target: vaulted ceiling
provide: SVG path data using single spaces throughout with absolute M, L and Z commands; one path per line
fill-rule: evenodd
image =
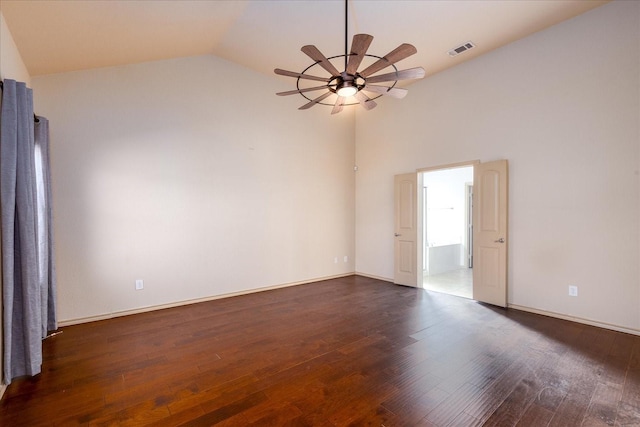
M 212 54 L 260 72 L 273 75 L 274 67 L 300 71 L 312 63 L 300 50 L 302 45 L 314 44 L 327 56 L 344 54 L 344 2 L 340 0 L 253 0 L 247 1 L 203 0 L 199 1 L 181 0 L 78 0 L 64 1 L 0 0 L 0 8 L 31 76 L 195 55 Z M 375 37 L 368 52 L 381 57 L 402 43 L 412 43 L 419 53 L 401 62 L 401 68 L 423 66 L 429 75 L 465 61 L 606 3 L 598 0 L 409 0 L 354 0 L 349 2 L 349 41 L 354 33 L 368 33 Z M 448 55 L 449 50 L 470 40 L 477 47 L 454 58 Z

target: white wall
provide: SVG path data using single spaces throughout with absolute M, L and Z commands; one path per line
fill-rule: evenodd
M 8 27 L 1 11 L 0 12 L 0 79 L 11 79 L 27 83 L 29 87 L 31 83 L 31 78 L 23 61 L 20 53 L 16 45 L 12 35 Z
M 408 96 L 402 101 L 387 100 L 374 110 L 357 115 L 356 134 L 356 222 L 357 272 L 384 278 L 393 277 L 393 175 L 427 167 L 477 159 L 486 161 L 503 158 L 510 160 L 510 209 L 508 299 L 511 305 L 640 331 L 639 212 L 640 78 L 640 2 L 613 2 L 412 85 Z M 567 297 L 570 283 L 579 287 L 578 298 Z
M 12 35 L 6 23 L 1 11 L 0 12 L 0 80 L 11 79 L 18 81 L 25 82 L 30 85 L 31 80 L 30 76 L 22 59 L 21 55 L 16 46 Z M 2 305 L 0 302 L 0 354 L 3 354 L 3 318 Z M 2 382 L 2 378 L 0 378 L 0 398 L 6 389 Z M 3 368 L 3 362 L 4 358 L 0 356 L 0 377 L 2 376 Z M 2 275 L 1 262 L 0 264 L 0 282 Z M 0 296 L 3 294 L 0 291 Z
M 423 244 L 432 246 L 455 243 L 464 244 L 467 231 L 466 212 L 466 183 L 473 184 L 473 167 L 468 167 L 449 169 L 437 170 L 424 173 L 423 184 L 428 190 L 427 212 L 425 214 L 427 220 L 426 235 L 428 241 Z
M 59 317 L 62 323 L 148 307 L 345 274 L 354 272 L 354 121 L 352 115 L 331 116 L 325 107 L 299 112 L 300 97 L 275 97 L 275 92 L 286 89 L 286 82 L 256 73 L 210 55 L 126 66 L 33 77 L 37 111 L 50 119 L 54 217 L 58 280 Z M 135 279 L 144 279 L 145 290 L 134 291 Z

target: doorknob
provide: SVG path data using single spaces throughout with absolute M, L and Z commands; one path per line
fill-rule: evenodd
M 499 243 L 505 243 L 505 239 L 503 238 L 499 238 L 499 239 L 494 241 L 494 242 Z
M 401 236 L 402 235 L 398 233 L 394 233 L 394 236 L 397 237 Z

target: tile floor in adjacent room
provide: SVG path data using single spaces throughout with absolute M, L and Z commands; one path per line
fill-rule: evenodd
M 424 275 L 423 287 L 428 290 L 440 292 L 471 299 L 472 297 L 472 269 L 464 267 L 460 269 L 435 275 Z

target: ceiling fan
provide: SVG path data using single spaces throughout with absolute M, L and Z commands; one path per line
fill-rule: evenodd
M 425 77 L 425 70 L 421 67 L 412 68 L 404 70 L 398 70 L 394 64 L 418 52 L 412 44 L 403 43 L 383 57 L 366 53 L 374 37 L 367 34 L 357 34 L 353 36 L 350 54 L 347 49 L 348 35 L 348 4 L 345 0 L 345 54 L 326 58 L 315 45 L 305 45 L 300 49 L 315 62 L 300 72 L 294 72 L 277 68 L 273 71 L 279 75 L 297 78 L 295 90 L 276 93 L 281 96 L 299 94 L 309 101 L 298 109 L 302 110 L 308 109 L 317 104 L 334 106 L 330 114 L 336 114 L 343 110 L 343 106 L 361 104 L 367 111 L 373 108 L 378 104 L 373 100 L 385 95 L 397 98 L 402 98 L 407 95 L 407 90 L 395 86 L 399 80 L 419 79 Z M 329 78 L 306 73 L 314 67 L 320 67 L 330 74 Z M 330 60 L 344 57 L 344 70 L 340 72 Z M 310 87 L 305 87 L 300 80 L 323 81 L 322 85 Z M 367 57 L 373 58 L 373 62 L 361 71 L 357 69 Z M 320 96 L 313 98 L 306 95 L 308 93 L 321 91 L 326 90 Z M 384 74 L 375 74 L 390 66 L 395 70 Z M 335 101 L 331 103 L 324 101 L 332 95 L 336 96 Z

